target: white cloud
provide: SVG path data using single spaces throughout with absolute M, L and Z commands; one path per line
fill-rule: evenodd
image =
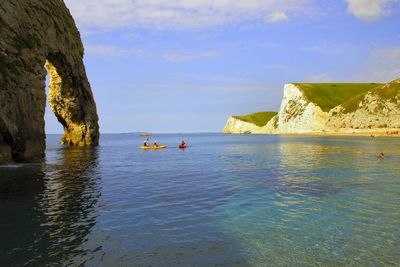
M 65 0 L 66 4 L 77 21 L 79 25 L 85 29 L 92 28 L 107 29 L 119 27 L 146 27 L 168 29 L 184 29 L 199 28 L 222 25 L 229 23 L 252 20 L 262 20 L 267 18 L 266 22 L 274 22 L 286 20 L 290 14 L 304 14 L 309 6 L 309 4 L 316 0 L 174 0 L 84 0 Z
M 265 20 L 266 22 L 273 23 L 285 21 L 288 21 L 289 19 L 285 12 L 275 12 L 270 14 L 265 18 Z
M 163 60 L 172 62 L 179 63 L 197 60 L 205 58 L 215 57 L 219 54 L 214 51 L 200 51 L 182 50 L 162 52 L 150 52 L 142 49 L 134 48 L 126 48 L 109 45 L 99 45 L 89 44 L 85 46 L 85 50 L 86 54 L 99 56 L 112 57 L 124 57 L 137 56 L 158 57 L 163 59 Z
M 345 0 L 348 4 L 348 12 L 358 18 L 368 21 L 373 21 L 378 19 L 384 16 L 390 12 L 388 3 L 393 3 L 400 2 L 397 0 Z
M 366 60 L 357 70 L 357 75 L 356 73 L 353 80 L 360 81 L 383 82 L 387 82 L 396 79 L 400 78 L 400 46 L 395 47 L 391 47 L 381 48 L 376 50 L 372 52 Z

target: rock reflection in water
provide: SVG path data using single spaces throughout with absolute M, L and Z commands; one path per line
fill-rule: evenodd
M 296 195 L 301 194 L 313 196 L 322 196 L 322 195 L 335 193 L 336 189 L 332 183 L 332 180 L 328 180 L 321 176 L 323 169 L 330 168 L 331 161 L 327 159 L 326 155 L 332 154 L 329 152 L 330 146 L 326 146 L 316 143 L 294 142 L 291 140 L 287 140 L 278 144 L 279 165 L 277 179 L 278 179 L 275 190 L 280 194 Z
M 5 242 L 1 242 L 0 249 L 0 262 L 5 263 L 9 266 L 20 266 L 26 264 L 30 265 L 43 266 L 51 263 L 57 265 L 62 263 L 81 264 L 71 260 L 77 255 L 83 253 L 79 248 L 95 224 L 96 215 L 94 209 L 100 194 L 100 190 L 96 173 L 97 161 L 97 150 L 93 148 L 84 149 L 70 148 L 62 148 L 57 151 L 55 162 L 23 165 L 19 167 L 6 167 L 1 170 L 0 187 L 0 208 L 1 220 L 0 235 Z

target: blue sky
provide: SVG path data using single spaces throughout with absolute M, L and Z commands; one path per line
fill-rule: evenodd
M 261 111 L 278 111 L 282 97 L 283 85 L 290 82 L 384 82 L 400 77 L 400 0 L 201 0 L 65 0 L 80 30 L 85 48 L 85 62 L 88 76 L 95 98 L 100 119 L 101 133 L 114 133 L 138 131 L 161 132 L 220 132 L 229 116 Z M 45 116 L 47 133 L 61 133 L 62 129 L 48 107 Z

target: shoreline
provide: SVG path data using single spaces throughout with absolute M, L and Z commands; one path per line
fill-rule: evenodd
M 356 131 L 352 130 L 350 133 L 350 131 L 336 132 L 318 132 L 286 133 L 250 133 L 247 135 L 272 135 L 295 136 L 338 136 L 361 137 L 368 137 L 375 138 L 379 137 L 400 138 L 400 129 L 390 129 L 392 130 L 378 131 L 367 131 L 369 132 L 361 131 Z M 228 133 L 231 135 L 246 135 L 248 134 L 240 133 Z M 397 134 L 392 134 L 392 133 L 396 133 Z
M 361 133 L 363 132 L 359 133 L 355 132 L 357 133 L 294 133 L 280 134 L 283 135 L 293 135 L 300 136 L 298 135 L 307 136 L 339 136 L 358 137 L 364 137 L 379 138 L 377 137 L 399 138 L 400 136 L 400 135 L 388 135 L 385 133 L 379 132 Z

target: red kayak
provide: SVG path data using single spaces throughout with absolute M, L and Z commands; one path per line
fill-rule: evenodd
M 184 145 L 180 144 L 179 147 L 180 149 L 184 149 L 188 147 L 187 146 L 186 144 Z

